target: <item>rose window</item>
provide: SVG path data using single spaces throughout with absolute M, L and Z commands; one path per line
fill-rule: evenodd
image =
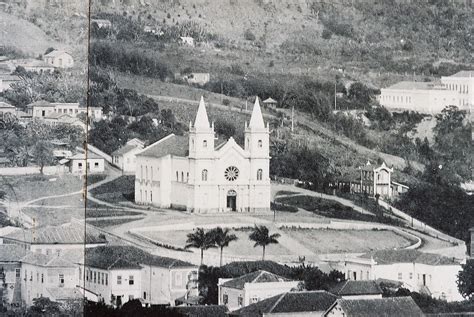
M 239 172 L 238 168 L 234 166 L 229 166 L 225 171 L 225 178 L 229 181 L 234 181 L 238 178 L 239 174 Z

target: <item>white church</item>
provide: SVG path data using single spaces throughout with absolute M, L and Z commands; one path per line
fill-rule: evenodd
M 269 167 L 270 158 L 269 151 L 269 125 L 265 125 L 257 97 L 249 124 L 245 126 L 245 144 L 243 148 L 231 137 L 227 142 L 216 146 L 215 141 L 214 123 L 210 124 L 207 114 L 204 99 L 201 97 L 196 117 L 194 124 L 190 123 L 189 136 L 179 136 L 172 134 L 152 144 L 136 154 L 135 201 L 139 204 L 152 205 L 157 207 L 178 209 L 198 213 L 243 212 L 265 212 L 270 211 L 270 201 L 271 197 Z

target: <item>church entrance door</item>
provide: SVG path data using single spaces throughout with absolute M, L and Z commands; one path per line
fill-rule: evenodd
M 229 190 L 227 194 L 227 209 L 231 211 L 235 211 L 237 210 L 236 205 L 236 201 L 237 193 L 233 190 Z

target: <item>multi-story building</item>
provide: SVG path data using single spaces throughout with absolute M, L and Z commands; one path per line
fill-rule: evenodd
M 33 305 L 33 299 L 41 297 L 47 297 L 54 301 L 62 301 L 70 299 L 78 299 L 83 297 L 77 286 L 79 281 L 79 267 L 70 261 L 64 256 L 53 254 L 48 255 L 37 252 L 32 252 L 21 259 L 22 288 L 21 289 L 22 301 L 27 306 Z M 84 250 L 74 250 L 80 253 Z
M 29 252 L 21 246 L 17 245 L 0 245 L 0 275 L 2 287 L 3 297 L 7 304 L 14 306 L 20 306 L 22 302 L 21 293 L 21 259 Z
M 33 119 L 44 119 L 45 117 L 49 117 L 55 114 L 66 114 L 76 118 L 79 114 L 86 113 L 91 120 L 96 121 L 102 119 L 102 109 L 99 107 L 82 107 L 77 103 L 52 103 L 45 101 L 38 101 L 27 105 L 27 113 L 32 115 Z
M 416 111 L 422 113 L 433 114 L 441 112 L 446 106 L 458 104 L 458 95 L 456 91 L 453 91 L 447 88 L 442 83 L 424 82 L 415 82 L 403 81 L 389 87 L 381 89 L 381 94 L 378 98 L 380 104 L 392 111 Z
M 356 280 L 375 280 L 381 278 L 396 281 L 403 283 L 403 287 L 407 288 L 413 291 L 429 294 L 435 298 L 440 298 L 449 301 L 462 300 L 462 297 L 458 291 L 457 286 L 457 275 L 461 269 L 461 261 L 451 258 L 435 254 L 426 253 L 416 250 L 382 250 L 368 253 L 356 258 L 345 260 L 342 269 L 345 273 L 347 279 Z
M 218 284 L 218 304 L 227 306 L 230 311 L 233 311 L 258 302 L 278 294 L 284 293 L 297 288 L 300 281 L 296 281 L 285 278 L 263 270 L 259 270 L 233 279 L 219 279 Z
M 457 103 L 453 104 L 464 110 L 469 110 L 474 104 L 474 71 L 461 71 L 453 75 L 449 76 L 444 76 L 441 78 L 441 82 L 446 89 L 455 93 L 457 97 Z
M 188 137 L 177 136 L 172 134 L 147 147 L 136 155 L 137 159 L 137 165 L 135 181 L 135 201 L 140 204 L 154 205 L 163 208 L 177 208 L 199 213 L 232 211 L 241 212 L 265 212 L 270 211 L 269 139 L 269 127 L 265 126 L 259 103 L 257 98 L 253 109 L 249 125 L 245 127 L 244 137 L 245 143 L 243 148 L 231 137 L 226 143 L 215 146 L 215 138 L 214 125 L 210 125 L 206 111 L 204 100 L 201 98 L 194 125 L 190 124 L 190 131 Z
M 110 246 L 86 249 L 84 262 L 80 263 L 84 278 L 82 284 L 86 294 L 94 294 L 93 298 L 98 298 L 108 304 L 119 306 L 132 299 L 139 299 L 143 302 L 150 305 L 163 304 L 175 305 L 175 301 L 189 294 L 197 291 L 197 266 L 184 261 L 152 255 L 134 247 L 128 246 Z

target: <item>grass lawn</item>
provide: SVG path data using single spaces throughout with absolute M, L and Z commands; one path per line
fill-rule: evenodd
M 349 207 L 333 201 L 316 197 L 304 195 L 305 196 L 283 197 L 274 199 L 276 202 L 285 204 L 295 206 L 325 217 L 340 219 L 356 220 L 361 221 L 386 223 L 396 225 L 400 225 L 401 223 L 391 218 L 380 216 L 375 216 L 364 214 L 354 211 L 352 207 Z
M 120 177 L 110 182 L 106 183 L 91 190 L 90 192 L 95 198 L 114 203 L 124 201 L 133 201 L 135 180 L 135 175 L 125 175 Z
M 83 195 L 81 194 L 74 194 L 76 195 L 72 195 L 61 197 L 51 198 L 40 200 L 34 203 L 34 205 L 51 206 L 67 206 L 79 208 L 84 208 L 84 204 Z
M 262 254 L 262 247 L 253 248 L 254 242 L 248 239 L 250 231 L 244 231 L 240 230 L 236 231 L 232 231 L 238 238 L 238 240 L 230 243 L 229 247 L 225 248 L 224 252 L 228 255 L 241 255 L 257 256 Z M 190 231 L 151 231 L 142 233 L 142 234 L 154 240 L 162 243 L 179 247 L 183 247 L 186 245 L 187 235 Z M 266 246 L 266 254 L 271 255 L 291 255 L 292 252 L 279 244 Z
M 99 220 L 95 221 L 89 220 L 86 222 L 96 227 L 102 228 L 120 225 L 126 223 L 143 219 L 144 218 L 140 218 L 136 219 L 117 219 Z
M 80 178 L 71 175 L 55 176 L 27 175 L 29 176 L 0 177 L 0 191 L 4 191 L 8 200 L 21 202 L 36 199 L 41 197 L 65 194 L 81 190 L 83 186 L 83 182 Z
M 366 252 L 374 250 L 389 249 L 404 247 L 412 244 L 412 242 L 396 233 L 388 230 L 330 230 L 285 228 L 284 232 L 301 243 L 309 249 L 317 253 L 346 253 L 344 252 L 359 253 Z

